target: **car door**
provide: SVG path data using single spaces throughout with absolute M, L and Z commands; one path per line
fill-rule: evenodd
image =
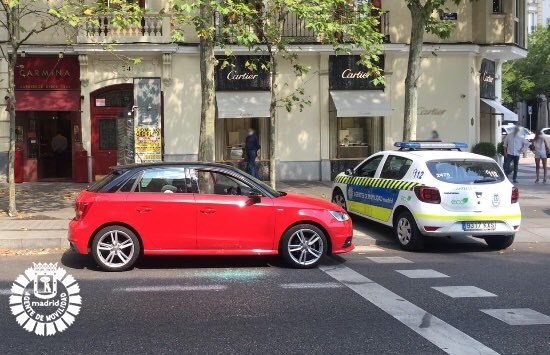
M 196 216 L 197 212 L 189 172 L 185 167 L 173 167 L 154 167 L 145 169 L 134 178 L 134 184 L 130 189 L 126 202 L 131 226 L 136 229 L 143 242 L 145 250 L 166 252 L 196 249 Z
M 366 216 L 368 216 L 370 210 L 369 199 L 370 187 L 373 180 L 384 157 L 383 153 L 370 158 L 357 167 L 355 169 L 351 180 L 347 187 L 347 207 L 349 211 Z
M 256 203 L 252 203 L 252 199 L 248 196 L 254 189 L 248 184 L 244 178 L 240 178 L 234 173 L 226 172 L 204 168 L 194 170 L 193 178 L 196 183 L 196 189 L 195 198 L 198 210 L 197 217 L 197 249 L 219 253 L 234 253 L 256 251 L 269 251 L 273 249 L 274 242 L 274 218 L 273 203 L 270 197 L 262 196 Z
M 370 194 L 371 198 L 370 205 L 369 217 L 385 222 L 388 222 L 400 193 L 400 188 L 404 186 L 399 182 L 405 177 L 413 162 L 412 160 L 399 155 L 389 154 L 386 158 L 380 172 L 371 188 Z

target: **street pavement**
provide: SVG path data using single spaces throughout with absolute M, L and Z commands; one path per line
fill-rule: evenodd
M 90 258 L 66 250 L 43 255 L 0 255 L 0 354 L 19 354 L 188 353 L 319 354 L 323 353 L 382 354 L 550 354 L 550 185 L 535 185 L 532 167 L 524 160 L 519 177 L 523 220 L 522 229 L 511 247 L 503 251 L 490 250 L 483 241 L 471 238 L 428 239 L 424 251 L 402 252 L 389 229 L 361 218 L 354 218 L 354 242 L 357 246 L 353 253 L 325 258 L 319 268 L 308 270 L 288 269 L 275 257 L 142 257 L 131 271 L 117 273 L 101 272 Z M 78 281 L 82 298 L 82 307 L 73 324 L 64 332 L 48 337 L 41 337 L 27 332 L 19 326 L 10 311 L 9 302 L 11 284 L 34 262 L 56 262 Z M 40 234 L 48 223 L 65 223 L 69 217 L 70 201 L 65 201 L 57 212 L 38 208 L 24 219 L 29 232 Z M 329 198 L 330 188 L 326 183 L 281 183 L 282 189 Z M 0 218 L 0 236 L 9 222 L 18 219 Z M 57 230 L 57 237 L 64 237 L 65 230 Z M 68 209 L 66 218 L 59 210 Z

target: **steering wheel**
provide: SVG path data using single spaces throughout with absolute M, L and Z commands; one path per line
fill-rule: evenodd
M 241 188 L 238 186 L 234 187 L 233 185 L 232 187 L 228 187 L 226 191 L 227 193 L 227 195 L 241 195 Z

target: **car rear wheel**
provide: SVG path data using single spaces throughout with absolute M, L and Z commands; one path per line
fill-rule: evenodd
M 421 249 L 423 245 L 423 241 L 422 236 L 413 217 L 411 213 L 406 211 L 399 214 L 394 224 L 394 231 L 397 238 L 402 248 L 406 250 L 412 251 Z
M 489 247 L 493 249 L 505 249 L 512 245 L 514 241 L 515 236 L 514 235 L 511 235 L 507 236 L 489 236 L 484 238 Z
M 140 244 L 136 235 L 130 230 L 122 226 L 114 226 L 106 227 L 97 232 L 93 240 L 92 247 L 92 254 L 95 261 L 103 270 L 110 271 L 121 271 L 126 270 L 133 266 L 140 253 Z
M 284 260 L 291 266 L 295 268 L 312 268 L 318 265 L 322 257 L 326 254 L 326 250 L 328 246 L 327 240 L 325 234 L 316 226 L 308 224 L 299 224 L 287 230 L 282 237 L 280 248 L 280 252 Z
M 332 200 L 332 202 L 339 206 L 346 211 L 347 211 L 346 201 L 344 196 L 341 190 L 340 189 L 336 189 L 333 193 Z

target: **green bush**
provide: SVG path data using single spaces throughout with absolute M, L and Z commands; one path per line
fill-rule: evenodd
M 492 158 L 494 158 L 495 157 L 497 152 L 496 147 L 493 143 L 487 142 L 482 142 L 478 143 L 473 147 L 472 152 L 478 154 Z

